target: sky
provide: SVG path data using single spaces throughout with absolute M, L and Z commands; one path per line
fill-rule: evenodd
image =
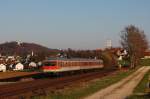
M 0 43 L 12 41 L 17 41 L 33 43 L 41 44 L 50 48 L 60 48 L 65 49 L 69 48 L 76 49 L 90 49 L 105 48 L 106 42 L 107 40 L 111 40 L 114 47 L 120 46 L 120 35 L 122 30 L 127 26 L 132 24 L 144 31 L 148 39 L 150 38 L 150 0 L 0 0 Z

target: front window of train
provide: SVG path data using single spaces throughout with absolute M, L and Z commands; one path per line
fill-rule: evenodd
M 43 66 L 56 66 L 56 62 L 45 62 L 44 64 L 43 62 Z

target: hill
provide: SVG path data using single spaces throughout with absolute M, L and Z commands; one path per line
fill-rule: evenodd
M 0 54 L 3 55 L 14 55 L 25 56 L 29 54 L 34 53 L 35 55 L 39 55 L 40 57 L 40 55 L 47 56 L 56 54 L 56 53 L 59 51 L 55 49 L 51 49 L 38 44 L 32 43 L 24 43 L 26 42 L 21 43 L 14 41 L 10 42 L 8 42 L 0 44 Z

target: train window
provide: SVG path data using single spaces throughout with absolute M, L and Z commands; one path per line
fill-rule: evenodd
M 73 66 L 73 62 L 71 60 L 70 65 L 71 66 Z
M 60 66 L 63 66 L 63 62 L 59 62 L 61 63 Z
M 76 66 L 80 66 L 80 62 L 77 62 L 76 60 L 75 65 Z
M 70 66 L 70 62 L 68 60 L 67 62 L 67 66 Z
M 85 66 L 85 62 L 83 62 L 83 66 Z
M 79 63 L 75 61 L 74 64 L 74 66 L 77 66 L 78 64 Z
M 66 65 L 64 61 L 63 64 L 64 68 Z
M 56 66 L 56 62 L 46 62 L 42 64 L 45 66 Z
M 66 60 L 66 66 L 68 66 L 68 62 Z
M 64 65 L 65 66 L 67 66 L 67 62 L 65 60 Z
M 62 68 L 64 66 L 64 62 L 62 60 L 61 64 Z

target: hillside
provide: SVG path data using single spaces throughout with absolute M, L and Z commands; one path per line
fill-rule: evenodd
M 59 51 L 55 49 L 51 49 L 38 44 L 30 43 L 24 43 L 26 42 L 20 43 L 14 41 L 12 42 L 8 42 L 1 44 L 0 45 L 0 54 L 3 55 L 15 55 L 26 56 L 28 54 L 32 54 L 30 53 L 34 52 L 34 54 L 38 55 L 42 55 L 47 56 L 55 54 Z

